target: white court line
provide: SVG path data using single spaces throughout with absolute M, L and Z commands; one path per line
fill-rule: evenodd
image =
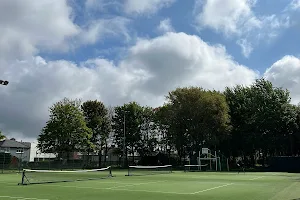
M 142 190 L 134 190 L 123 188 L 100 188 L 88 187 L 72 186 L 55 185 L 51 185 L 54 186 L 69 188 L 86 189 L 103 190 L 121 191 L 140 192 L 157 193 L 170 194 L 178 194 L 185 195 L 189 195 L 192 193 L 184 193 L 170 192 L 158 191 Z
M 128 191 L 133 192 L 140 192 L 155 193 L 170 194 L 187 195 L 192 195 L 208 191 L 224 187 L 228 186 L 233 184 L 234 183 L 230 183 L 228 184 L 219 186 L 203 190 L 191 193 L 187 193 L 173 192 L 160 191 L 152 190 L 135 190 L 123 188 L 103 188 L 85 187 L 71 186 L 53 185 L 51 186 L 56 186 L 69 188 L 86 189 L 104 190 Z
M 254 180 L 262 178 L 266 177 L 265 176 L 262 176 L 258 177 L 250 179 L 248 180 Z
M 228 186 L 233 185 L 233 183 L 229 183 L 229 184 L 219 186 L 207 189 L 199 191 L 192 193 L 189 194 L 196 194 L 208 191 L 220 188 Z
M 149 184 L 154 183 L 158 183 L 165 182 L 167 181 L 158 181 L 154 182 L 150 182 L 142 183 L 131 184 L 118 186 L 107 188 L 104 189 L 112 189 L 124 187 L 136 186 L 141 185 Z
M 27 200 L 49 200 L 47 199 L 32 198 L 20 197 L 7 196 L 0 196 L 0 198 L 7 198 L 12 199 Z
M 118 188 L 116 189 L 109 189 L 112 190 L 126 191 L 135 192 L 140 192 L 155 193 L 170 194 L 185 195 L 190 195 L 193 193 L 185 193 L 173 192 L 157 191 L 153 190 L 155 191 L 145 190 L 138 190 L 124 189 L 126 188 L 122 189 L 123 188 L 119 189 Z M 109 188 L 105 188 L 103 189 L 107 189 Z

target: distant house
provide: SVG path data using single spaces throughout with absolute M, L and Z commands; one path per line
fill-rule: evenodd
M 39 149 L 37 148 L 37 144 L 38 143 L 34 142 L 32 143 L 31 144 L 31 149 L 30 158 L 30 162 L 43 161 L 49 160 L 53 160 L 57 157 L 56 156 L 55 154 L 47 153 L 41 153 Z
M 22 160 L 22 161 L 29 162 L 30 158 L 30 149 L 31 143 L 27 142 L 19 142 L 14 139 L 5 139 L 7 140 L 0 141 L 0 151 L 2 152 L 6 152 L 11 154 L 11 156 L 15 157 Z

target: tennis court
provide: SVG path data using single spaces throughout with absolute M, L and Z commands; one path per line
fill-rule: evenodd
M 43 184 L 17 185 L 21 180 L 21 174 L 0 174 L 0 199 L 9 200 L 7 199 L 28 200 L 48 200 L 71 199 L 75 200 L 84 199 L 94 200 L 94 199 L 117 200 L 138 200 L 164 200 L 168 199 L 173 200 L 185 199 L 194 200 L 204 199 L 241 200 L 257 200 L 294 200 L 300 198 L 300 174 L 278 173 L 245 173 L 207 172 L 183 172 L 177 171 L 167 174 L 159 174 L 144 176 L 125 176 L 127 171 L 112 171 L 114 177 L 99 180 L 53 183 Z

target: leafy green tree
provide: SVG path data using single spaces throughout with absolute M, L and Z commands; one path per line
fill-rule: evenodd
M 56 103 L 50 108 L 50 118 L 47 122 L 45 127 L 42 130 L 38 138 L 38 148 L 44 153 L 56 153 L 61 158 L 69 158 L 71 153 L 75 151 L 84 152 L 88 149 L 92 149 L 93 145 L 90 141 L 92 134 L 92 130 L 86 126 L 86 123 L 83 115 L 80 109 L 81 102 L 78 100 L 72 100 L 65 98 L 63 100 Z
M 188 88 L 178 88 L 167 95 L 169 111 L 168 110 L 169 118 L 169 128 L 168 128 L 171 135 L 172 141 L 178 152 L 180 159 L 187 154 L 192 154 L 199 151 L 201 147 L 207 147 L 216 149 L 220 141 L 230 130 L 230 118 L 228 113 L 229 109 L 224 95 L 216 91 L 207 91 L 197 87 L 192 87 Z
M 224 93 L 230 108 L 231 121 L 233 126 L 232 137 L 230 148 L 237 155 L 250 156 L 253 164 L 257 153 L 262 153 L 264 156 L 269 155 L 285 155 L 291 152 L 289 138 L 296 128 L 296 112 L 294 108 L 290 103 L 290 99 L 289 92 L 281 88 L 273 87 L 272 83 L 263 79 L 257 79 L 255 83 L 248 87 L 242 86 L 237 86 L 233 89 L 227 88 Z
M 130 102 L 130 103 L 115 107 L 115 114 L 113 118 L 113 122 L 112 125 L 114 132 L 115 143 L 119 149 L 120 150 L 118 151 L 123 153 L 121 154 L 126 156 L 122 158 L 127 161 L 127 154 L 128 150 L 133 156 L 133 160 L 134 158 L 134 152 L 138 149 L 140 140 L 141 140 L 141 125 L 143 122 L 143 109 L 140 105 L 135 102 Z M 124 134 L 125 136 L 125 152 L 124 149 Z
M 109 132 L 110 130 L 108 137 L 108 138 L 105 143 L 104 158 L 104 163 L 106 164 L 107 155 L 109 150 L 112 146 L 113 145 L 113 141 L 114 135 L 112 129 L 113 118 L 115 111 L 114 112 L 114 107 L 112 106 L 108 106 L 107 109 L 108 113 L 107 115 L 109 126 Z
M 293 109 L 294 108 L 296 112 L 296 118 L 295 123 L 296 121 L 296 127 L 291 138 L 291 144 L 292 154 L 295 155 L 300 155 L 300 104 L 296 105 L 298 106 L 294 105 Z
M 140 139 L 137 151 L 141 157 L 148 155 L 150 155 L 157 150 L 158 140 L 158 131 L 156 128 L 154 121 L 154 115 L 153 108 L 149 107 L 143 107 L 142 110 L 142 119 L 140 127 Z
M 81 106 L 82 111 L 85 118 L 86 124 L 92 131 L 92 135 L 91 140 L 95 147 L 98 152 L 99 158 L 99 166 L 101 166 L 102 160 L 102 151 L 105 150 L 105 146 L 107 146 L 107 141 L 110 131 L 110 122 L 108 116 L 108 111 L 107 109 L 102 102 L 96 100 L 94 101 L 89 100 L 89 101 L 84 102 Z M 92 152 L 94 150 L 89 148 L 88 152 Z
M 0 141 L 6 138 L 2 133 L 0 130 Z

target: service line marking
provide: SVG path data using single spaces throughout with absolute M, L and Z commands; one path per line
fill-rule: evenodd
M 109 188 L 104 188 L 107 189 L 113 189 L 125 187 L 135 186 L 149 184 L 156 183 L 167 182 L 165 181 L 154 181 L 156 182 L 151 182 L 139 183 L 124 185 L 111 187 Z
M 266 177 L 264 176 L 259 176 L 261 177 L 256 177 L 248 180 L 255 180 Z
M 207 189 L 195 192 L 189 194 L 196 194 L 208 191 L 220 188 L 225 187 L 232 185 L 233 185 L 233 183 L 229 183 L 229 184 L 222 185 L 220 186 L 214 187 Z

